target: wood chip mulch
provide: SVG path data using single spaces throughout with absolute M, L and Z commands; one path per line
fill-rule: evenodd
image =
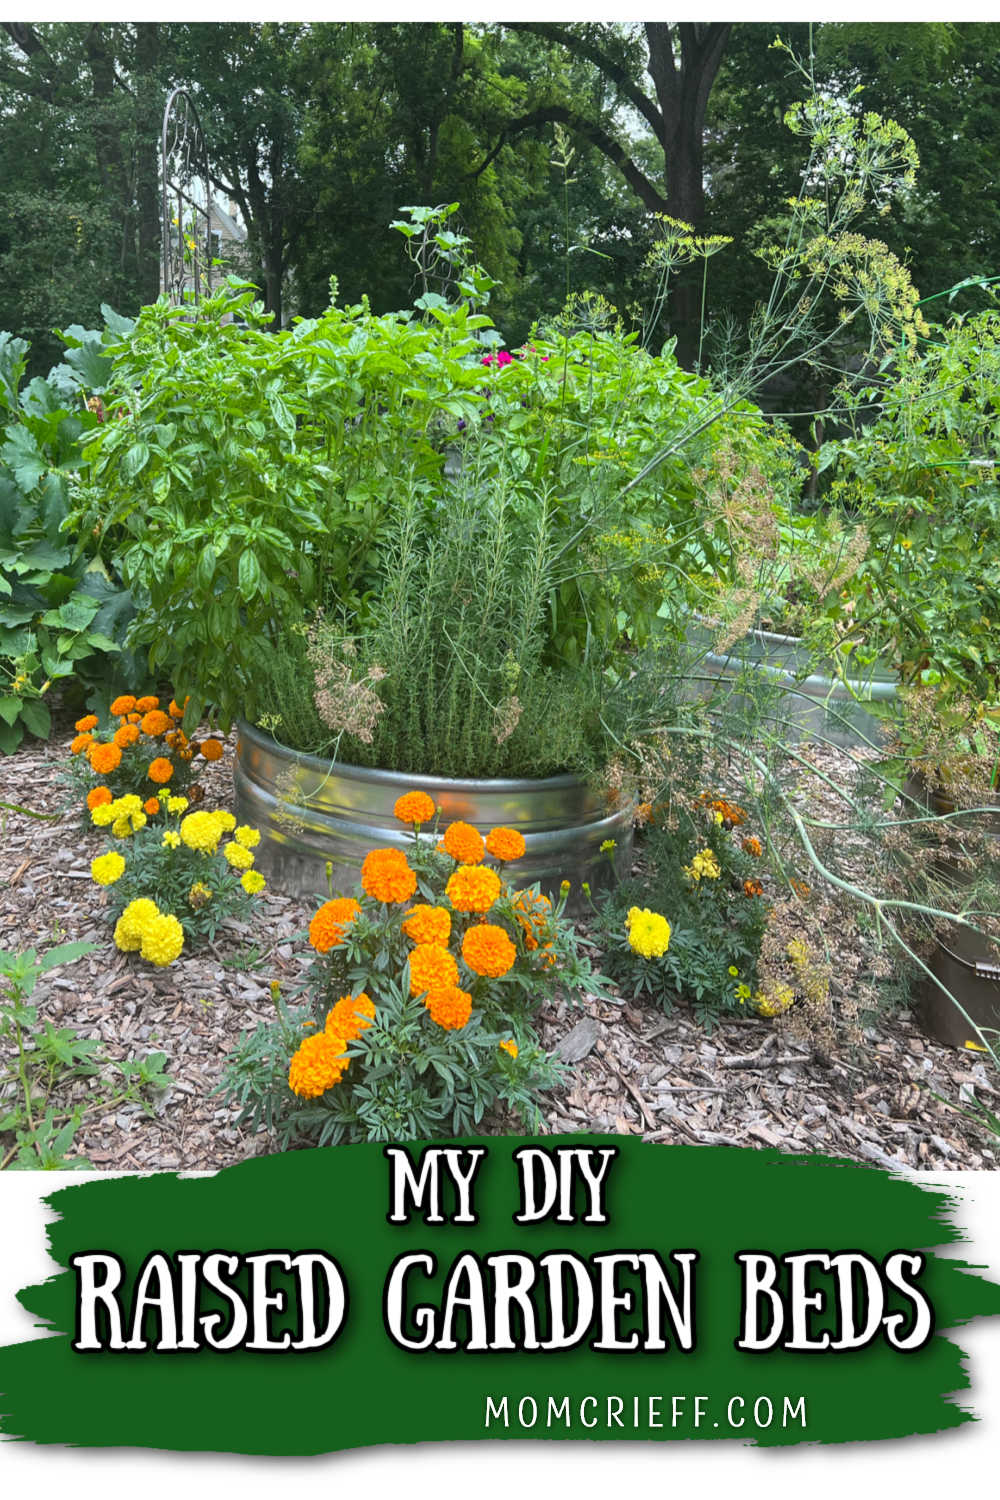
M 546 1128 L 553 1132 L 595 1131 L 637 1135 L 647 1140 L 827 1154 L 885 1167 L 935 1171 L 995 1169 L 1000 1159 L 1000 1140 L 954 1109 L 972 1095 L 1000 1113 L 999 1081 L 980 1057 L 943 1048 L 921 1034 L 909 1012 L 899 1012 L 865 1033 L 863 1049 L 823 1056 L 782 1036 L 769 1021 L 743 1017 L 725 1022 L 709 1037 L 681 1007 L 668 1019 L 657 1010 L 588 1000 L 583 1006 L 556 1001 L 540 1015 L 542 1040 L 570 1065 L 570 1083 L 546 1098 Z M 273 1017 L 268 988 L 273 978 L 292 990 L 310 959 L 304 937 L 311 910 L 267 890 L 251 927 L 230 922 L 208 948 L 159 971 L 115 950 L 104 908 L 106 896 L 90 879 L 89 861 L 104 846 L 71 809 L 57 822 L 41 822 L 0 809 L 0 947 L 11 949 L 85 939 L 101 944 L 96 952 L 43 978 L 34 997 L 43 1018 L 93 1038 L 115 1059 L 163 1051 L 173 1084 L 147 1114 L 138 1104 L 87 1113 L 73 1149 L 101 1170 L 213 1170 L 274 1149 L 267 1135 L 242 1131 L 216 1089 L 226 1055 L 240 1033 Z M 0 799 L 50 813 L 67 807 L 67 791 L 58 774 L 67 761 L 70 727 L 47 744 L 31 741 L 0 762 Z M 225 758 L 202 773 L 207 806 L 233 806 L 231 741 Z

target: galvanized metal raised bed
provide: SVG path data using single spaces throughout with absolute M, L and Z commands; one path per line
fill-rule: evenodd
M 538 881 L 544 890 L 555 891 L 566 878 L 577 893 L 585 880 L 596 890 L 612 878 L 612 857 L 619 874 L 626 870 L 632 842 L 632 810 L 628 807 L 609 809 L 585 782 L 570 774 L 541 779 L 458 780 L 355 767 L 287 749 L 260 730 L 241 722 L 234 770 L 239 819 L 259 828 L 263 834 L 257 862 L 279 892 L 309 898 L 326 895 L 326 862 L 334 863 L 334 890 L 349 891 L 358 880 L 362 860 L 371 849 L 406 845 L 413 834 L 393 817 L 394 802 L 406 790 L 424 790 L 442 809 L 440 828 L 459 818 L 485 832 L 497 825 L 514 827 L 526 838 L 526 854 L 513 868 L 520 886 Z M 617 845 L 611 859 L 600 847 L 609 839 Z

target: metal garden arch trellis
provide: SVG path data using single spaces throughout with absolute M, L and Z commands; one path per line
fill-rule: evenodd
M 171 90 L 165 106 L 161 136 L 162 221 L 162 289 L 176 306 L 190 294 L 197 303 L 203 290 L 211 290 L 211 187 L 205 138 L 193 100 L 183 87 Z

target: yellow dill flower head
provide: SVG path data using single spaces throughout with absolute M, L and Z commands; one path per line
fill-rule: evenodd
M 223 853 L 230 866 L 240 870 L 249 870 L 254 862 L 254 857 L 249 849 L 238 843 L 230 842 L 225 846 Z
M 248 825 L 240 825 L 233 830 L 233 838 L 236 843 L 248 849 L 256 847 L 260 842 L 261 836 L 259 830 Z
M 667 950 L 671 933 L 670 923 L 662 916 L 650 910 L 633 907 L 628 912 L 626 922 L 629 944 L 633 951 L 648 959 L 661 957 Z
M 184 934 L 182 926 L 176 917 L 171 914 L 158 914 L 146 923 L 141 936 L 140 951 L 142 957 L 153 964 L 160 967 L 169 965 L 178 957 L 183 948 Z
M 249 870 L 242 874 L 240 882 L 245 892 L 250 895 L 260 894 L 266 887 L 265 877 L 258 870 Z
M 108 886 L 116 882 L 124 872 L 126 867 L 125 859 L 117 852 L 112 851 L 95 858 L 91 863 L 91 875 L 95 882 L 103 886 Z

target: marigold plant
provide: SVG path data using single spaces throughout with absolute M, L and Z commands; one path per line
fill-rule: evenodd
M 423 1138 L 472 1132 L 481 1127 L 487 1110 L 513 1111 L 530 1126 L 539 1123 L 538 1096 L 558 1072 L 541 1048 L 532 1015 L 554 992 L 602 994 L 601 984 L 564 914 L 565 894 L 554 904 L 535 887 L 513 892 L 494 867 L 463 864 L 420 827 L 422 809 L 413 793 L 396 801 L 397 818 L 408 831 L 406 848 L 372 850 L 363 861 L 361 882 L 354 894 L 332 893 L 311 919 L 309 937 L 315 953 L 299 1008 L 275 994 L 276 1021 L 244 1037 L 227 1064 L 224 1087 L 249 1124 L 267 1123 L 283 1144 Z M 490 830 L 503 833 L 490 857 L 515 854 L 517 830 Z M 313 1039 L 321 1033 L 335 1035 L 345 1048 L 333 1054 Z M 450 842 L 464 854 L 477 852 L 467 833 Z M 423 900 L 405 904 L 418 888 Z

